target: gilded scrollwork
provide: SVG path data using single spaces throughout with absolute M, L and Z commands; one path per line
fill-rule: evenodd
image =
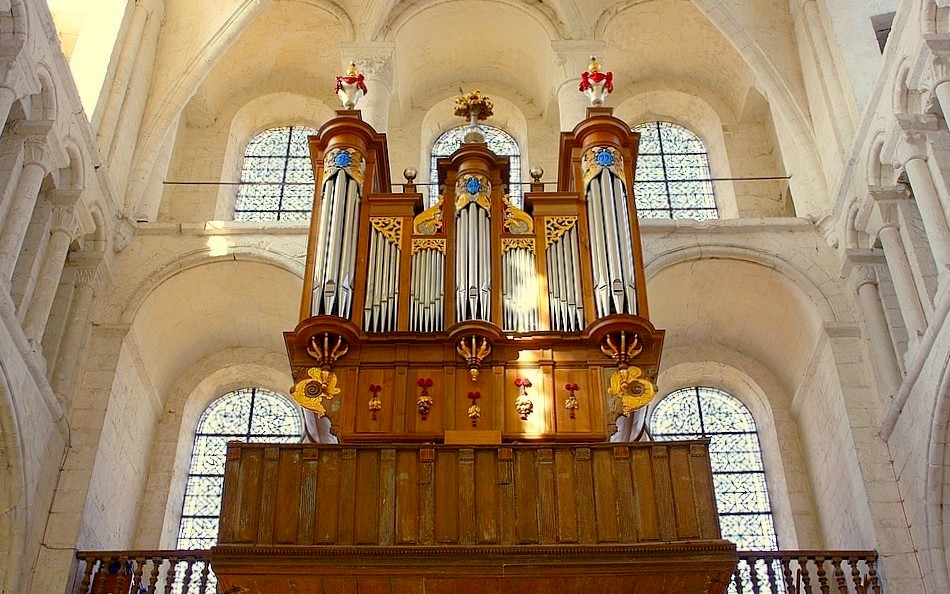
M 392 244 L 399 246 L 401 242 L 402 234 L 402 219 L 397 217 L 370 217 L 370 222 L 373 228 L 379 232 Z
M 534 231 L 534 223 L 532 217 L 522 210 L 511 204 L 509 195 L 505 194 L 503 200 L 505 215 L 504 223 L 505 229 L 508 233 L 520 235 L 525 234 L 532 234 Z
M 628 416 L 633 412 L 649 404 L 656 395 L 656 388 L 652 382 L 642 377 L 643 373 L 639 367 L 631 366 L 617 371 L 612 374 L 608 394 L 619 399 L 623 416 Z
M 547 245 L 551 245 L 557 242 L 565 233 L 576 225 L 577 221 L 577 216 L 552 216 L 544 218 L 545 226 L 545 236 Z
M 322 417 L 327 413 L 323 403 L 323 399 L 331 399 L 342 391 L 337 386 L 337 377 L 333 372 L 315 367 L 307 370 L 308 377 L 295 384 L 292 395 L 295 401 L 305 408 L 314 412 L 318 417 Z
M 365 158 L 360 152 L 353 148 L 347 147 L 342 147 L 330 150 L 325 155 L 323 177 L 321 183 L 324 183 L 339 171 L 344 170 L 360 184 L 362 184 L 364 176 L 366 163 Z
M 455 201 L 456 210 L 460 210 L 470 203 L 474 202 L 487 211 L 490 211 L 490 196 L 492 189 L 490 180 L 486 176 L 479 174 L 466 174 L 459 176 L 456 182 L 456 203 Z
M 446 239 L 413 239 L 412 243 L 411 254 L 413 255 L 422 250 L 429 249 L 433 249 L 438 251 L 444 255 L 446 247 Z
M 583 176 L 585 186 L 597 175 L 605 169 L 609 169 L 617 176 L 623 178 L 624 168 L 623 157 L 615 148 L 604 146 L 596 146 L 588 149 L 583 153 L 581 165 L 582 166 Z
M 439 195 L 438 201 L 432 206 L 426 209 L 414 218 L 413 223 L 413 232 L 417 235 L 433 235 L 441 233 L 443 229 L 443 207 L 444 195 Z
M 533 238 L 502 238 L 502 253 L 503 255 L 514 249 L 524 249 L 529 250 L 531 254 L 535 254 L 535 242 Z

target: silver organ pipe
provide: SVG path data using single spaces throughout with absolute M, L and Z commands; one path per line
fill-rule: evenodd
M 623 176 L 623 165 L 621 156 L 613 149 L 608 147 L 593 147 L 585 152 L 582 158 L 590 235 L 595 304 L 597 317 L 607 316 L 614 313 L 637 314 L 635 270 L 630 231 L 630 216 L 627 203 L 627 193 Z
M 338 148 L 328 152 L 325 158 L 319 226 L 317 231 L 313 289 L 311 304 L 311 315 L 334 315 L 346 318 L 350 317 L 355 269 L 358 217 L 361 199 L 365 161 L 362 155 L 354 149 Z
M 545 217 L 545 229 L 546 247 L 545 254 L 548 283 L 551 326 L 552 330 L 577 332 L 582 330 L 585 325 L 581 284 L 577 220 L 577 216 L 560 216 L 556 217 Z
M 371 230 L 369 242 L 366 295 L 364 309 L 364 330 L 371 332 L 389 332 L 396 329 L 399 285 L 398 280 L 401 255 L 402 220 L 394 217 L 370 217 Z
M 539 326 L 539 318 L 537 298 L 538 286 L 535 264 L 535 243 L 533 238 L 504 238 L 502 242 L 503 322 L 504 330 L 518 332 L 536 331 Z
M 442 213 L 443 197 L 439 196 L 437 203 L 425 210 L 414 219 L 411 258 L 409 309 L 409 330 L 416 332 L 430 332 L 443 330 L 445 326 L 444 305 L 444 278 L 446 241 L 442 236 Z
M 491 185 L 486 177 L 476 174 L 460 175 L 456 187 L 456 245 L 457 259 L 456 282 L 456 321 L 477 320 L 490 321 L 491 283 L 491 237 L 490 199 Z

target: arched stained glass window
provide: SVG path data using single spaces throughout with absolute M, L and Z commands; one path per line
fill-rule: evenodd
M 650 433 L 656 441 L 684 440 L 710 438 L 710 455 L 722 536 L 735 543 L 739 550 L 777 550 L 777 541 L 755 420 L 745 406 L 730 394 L 717 389 L 705 387 L 690 387 L 673 392 L 661 400 L 656 406 L 650 418 Z
M 514 138 L 502 129 L 487 125 L 479 125 L 484 132 L 487 146 L 493 153 L 499 156 L 506 156 L 510 158 L 510 172 L 508 193 L 513 203 L 517 206 L 522 206 L 521 170 L 520 149 Z M 467 126 L 460 126 L 451 129 L 440 135 L 433 145 L 430 163 L 430 181 L 434 184 L 438 183 L 437 159 L 451 155 L 460 148 Z M 430 203 L 434 203 L 438 198 L 438 185 L 431 185 L 429 192 Z
M 229 393 L 212 402 L 201 416 L 197 427 L 193 452 L 186 486 L 177 549 L 206 549 L 216 544 L 223 486 L 227 441 L 294 443 L 300 442 L 302 434 L 301 416 L 295 405 L 279 394 L 259 388 L 244 388 Z
M 254 137 L 248 144 L 245 152 L 235 210 L 235 221 L 304 221 L 310 218 L 314 196 L 314 179 L 309 153 L 307 137 L 317 133 L 313 128 L 291 126 L 270 129 Z
M 641 134 L 634 189 L 639 218 L 682 219 L 706 220 L 718 218 L 707 152 L 701 140 L 689 130 L 681 126 L 666 122 L 649 122 L 632 128 Z

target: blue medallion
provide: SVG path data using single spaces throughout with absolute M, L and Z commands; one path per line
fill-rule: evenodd
M 337 167 L 347 167 L 352 164 L 353 158 L 350 153 L 345 151 L 340 151 L 334 158 L 333 164 Z
M 599 165 L 604 167 L 608 167 L 614 165 L 615 161 L 615 157 L 611 151 L 607 150 L 602 150 L 597 152 L 595 156 L 595 162 Z
M 469 194 L 475 195 L 480 191 L 482 186 L 480 180 L 476 178 L 472 177 L 467 180 L 466 185 L 466 189 Z

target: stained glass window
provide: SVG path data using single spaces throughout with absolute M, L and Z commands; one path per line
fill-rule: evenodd
M 717 389 L 705 387 L 692 387 L 675 391 L 661 400 L 656 406 L 650 418 L 650 432 L 654 439 L 659 441 L 709 438 L 711 463 L 721 529 L 723 538 L 733 541 L 739 550 L 777 550 L 777 541 L 755 421 L 745 406 L 730 394 Z
M 226 448 L 228 441 L 295 443 L 301 441 L 302 431 L 301 417 L 295 405 L 279 394 L 259 388 L 245 388 L 228 393 L 211 403 L 201 416 L 196 430 L 195 441 L 186 487 L 177 549 L 206 549 L 216 544 L 225 464 Z
M 634 187 L 638 217 L 645 218 L 709 220 L 718 217 L 707 153 L 702 141 L 687 128 L 667 122 L 652 122 L 635 126 L 634 130 L 641 134 Z
M 510 167 L 509 185 L 508 193 L 514 205 L 522 206 L 521 170 L 520 149 L 514 138 L 502 129 L 487 125 L 481 125 L 480 128 L 484 131 L 487 147 L 496 155 L 509 157 Z M 460 148 L 467 126 L 459 126 L 443 133 L 435 142 L 432 149 L 430 165 L 430 182 L 438 184 L 437 159 L 451 155 Z M 438 185 L 431 185 L 429 191 L 430 203 L 434 203 L 438 198 Z
M 254 137 L 248 144 L 245 152 L 235 210 L 235 221 L 309 221 L 314 197 L 314 179 L 309 153 L 307 137 L 316 133 L 313 128 L 292 126 L 270 129 Z

